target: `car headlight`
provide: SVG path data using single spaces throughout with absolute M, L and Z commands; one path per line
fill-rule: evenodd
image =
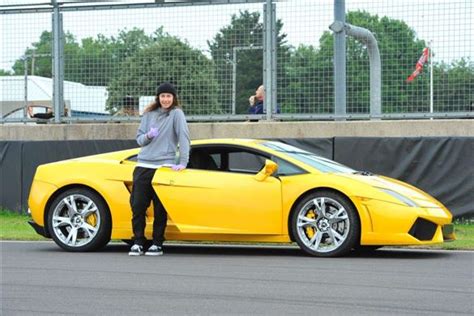
M 377 187 L 377 188 L 386 193 L 390 195 L 408 206 L 413 207 L 418 207 L 418 206 L 414 201 L 407 197 L 389 189 Z

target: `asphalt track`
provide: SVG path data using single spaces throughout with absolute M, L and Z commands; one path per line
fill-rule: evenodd
M 474 252 L 458 252 L 394 249 L 382 249 L 370 255 L 351 255 L 347 257 L 326 259 L 308 257 L 294 247 L 276 247 L 205 245 L 166 245 L 164 257 L 127 257 L 128 246 L 124 244 L 110 244 L 102 252 L 88 253 L 70 253 L 60 250 L 53 242 L 0 242 L 1 254 L 1 315 L 216 315 L 241 314 L 286 315 L 290 314 L 319 315 L 473 315 Z

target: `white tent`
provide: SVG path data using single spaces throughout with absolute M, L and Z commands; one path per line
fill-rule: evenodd
M 27 76 L 27 84 L 25 88 L 25 76 L 0 76 L 0 117 L 5 117 L 12 113 L 22 109 L 27 105 L 42 106 L 52 107 L 53 91 L 53 79 L 37 76 Z M 68 81 L 64 81 L 63 90 L 66 107 L 70 109 L 73 114 L 78 112 L 87 113 L 90 115 L 97 114 L 108 114 L 105 108 L 108 95 L 106 87 L 98 86 L 87 86 L 79 83 Z

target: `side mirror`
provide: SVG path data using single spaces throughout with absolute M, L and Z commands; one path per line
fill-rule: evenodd
M 270 160 L 266 159 L 265 164 L 265 166 L 255 175 L 255 179 L 258 181 L 263 181 L 270 176 L 278 169 L 278 165 L 274 162 Z

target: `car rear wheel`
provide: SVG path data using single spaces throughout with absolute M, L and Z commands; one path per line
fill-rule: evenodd
M 360 223 L 358 215 L 354 207 L 345 196 L 331 191 L 318 191 L 308 195 L 298 203 L 292 217 L 292 226 L 293 234 L 300 248 L 309 254 L 322 257 L 340 256 L 345 254 L 351 250 L 357 243 L 358 236 L 360 235 Z
M 49 231 L 54 241 L 62 248 L 69 251 L 91 251 L 99 249 L 106 245 L 110 241 L 111 231 L 111 220 L 108 208 L 106 204 L 100 196 L 93 191 L 82 188 L 76 188 L 65 191 L 55 198 L 49 209 L 48 216 L 48 225 Z

